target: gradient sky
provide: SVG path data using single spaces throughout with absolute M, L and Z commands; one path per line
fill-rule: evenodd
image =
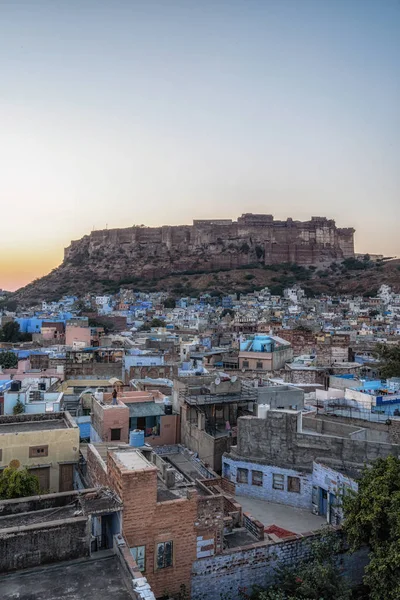
M 400 255 L 400 0 L 51 0 L 0 0 L 0 199 L 2 228 L 0 242 L 0 288 L 14 289 L 60 264 L 64 246 L 95 228 L 190 223 L 193 218 L 235 218 L 244 212 L 266 212 L 280 218 L 308 219 L 312 214 L 335 218 L 338 225 L 356 227 L 356 251 Z

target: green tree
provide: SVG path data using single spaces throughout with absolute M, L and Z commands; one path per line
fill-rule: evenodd
M 383 378 L 400 377 L 400 344 L 394 345 L 389 346 L 384 344 L 378 344 L 376 348 L 375 354 L 379 359 L 381 363 L 380 369 L 380 373 Z
M 344 528 L 352 552 L 365 545 L 370 547 L 370 561 L 367 567 L 364 582 L 370 589 L 370 600 L 398 600 L 400 596 L 400 460 L 392 455 L 384 459 L 380 458 L 370 467 L 365 469 L 359 482 L 358 493 L 344 496 Z
M 24 413 L 25 409 L 24 405 L 21 401 L 19 397 L 18 397 L 17 401 L 13 409 L 13 414 L 16 415 Z
M 163 327 L 165 326 L 165 322 L 162 320 L 158 318 L 153 318 L 150 323 L 150 327 L 152 328 Z
M 32 496 L 38 494 L 40 491 L 40 487 L 38 478 L 28 472 L 26 468 L 19 468 L 11 464 L 7 467 L 6 467 L 0 475 L 0 499 L 9 499 Z
M 172 309 L 176 307 L 176 300 L 172 297 L 170 297 L 165 300 L 164 305 L 165 308 L 172 308 Z
M 309 558 L 301 560 L 292 565 L 283 564 L 277 568 L 275 585 L 266 590 L 255 590 L 249 597 L 253 600 L 348 600 L 352 595 L 347 581 L 341 574 L 338 554 L 343 551 L 341 538 L 334 532 L 325 531 L 320 538 L 310 543 L 310 553 Z
M 9 322 L 5 323 L 1 330 L 0 337 L 1 341 L 15 343 L 20 341 L 20 327 L 18 323 L 14 321 Z
M 0 352 L 0 367 L 7 369 L 16 368 L 18 365 L 18 359 L 17 355 L 13 352 L 9 351 L 2 351 L 4 352 Z

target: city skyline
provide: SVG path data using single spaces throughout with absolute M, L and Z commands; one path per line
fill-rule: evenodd
M 356 2 L 337 0 L 321 3 L 313 0 L 208 2 L 107 2 L 86 0 L 65 5 L 41 0 L 33 3 L 0 2 L 0 67 L 3 75 L 0 96 L 1 165 L 0 192 L 4 217 L 0 264 L 0 288 L 13 290 L 50 271 L 62 261 L 64 247 L 92 230 L 144 224 L 149 226 L 189 224 L 199 218 L 235 218 L 245 212 L 274 214 L 275 219 L 309 220 L 314 214 L 334 219 L 339 227 L 355 227 L 355 251 L 399 255 L 397 224 L 400 217 L 399 180 L 400 4 L 394 0 Z

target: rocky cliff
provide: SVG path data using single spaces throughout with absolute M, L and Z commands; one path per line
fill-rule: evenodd
M 154 279 L 169 272 L 196 271 L 210 271 L 222 268 L 232 269 L 256 263 L 266 264 L 295 263 L 299 265 L 316 265 L 354 256 L 354 229 L 339 229 L 331 219 L 314 217 L 308 222 L 286 221 L 275 221 L 271 215 L 244 214 L 236 222 L 229 220 L 210 220 L 194 221 L 192 226 L 136 227 L 96 231 L 71 244 L 65 251 L 64 264 L 79 266 L 83 264 L 94 265 L 100 277 L 116 279 L 131 275 Z
M 49 275 L 18 292 L 21 298 L 46 295 L 51 291 L 53 296 L 62 293 L 81 293 L 106 289 L 109 282 L 132 283 L 139 281 L 153 281 L 170 276 L 201 274 L 221 270 L 231 270 L 289 263 L 303 266 L 328 264 L 354 257 L 354 229 L 341 229 L 336 227 L 335 222 L 324 217 L 312 217 L 310 221 L 302 222 L 291 220 L 275 221 L 271 215 L 244 214 L 236 220 L 197 220 L 190 226 L 135 227 L 95 231 L 70 244 L 66 249 L 63 263 Z

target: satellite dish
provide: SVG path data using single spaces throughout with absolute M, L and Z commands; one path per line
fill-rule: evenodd
M 216 385 L 218 386 L 221 382 L 221 380 L 218 376 L 215 380 L 215 385 Z
M 234 374 L 231 378 L 231 382 L 234 383 L 237 381 L 237 376 L 235 375 Z

